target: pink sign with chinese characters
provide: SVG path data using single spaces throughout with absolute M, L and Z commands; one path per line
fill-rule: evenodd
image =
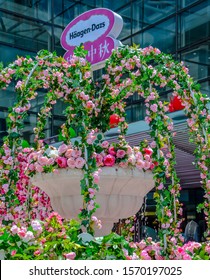
M 122 29 L 123 25 L 123 20 L 119 15 L 108 9 L 102 8 L 98 8 L 86 12 L 82 14 L 69 23 L 63 32 L 61 36 L 61 44 L 63 48 L 68 51 L 64 54 L 64 58 L 68 61 L 70 60 L 73 53 L 75 47 L 83 44 L 85 49 L 88 51 L 86 58 L 93 66 L 96 69 L 99 64 L 101 65 L 111 54 L 113 49 L 122 44 L 116 39 L 120 33 Z

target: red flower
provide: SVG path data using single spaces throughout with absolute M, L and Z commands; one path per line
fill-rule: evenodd
M 181 104 L 182 102 L 181 98 L 178 98 L 178 96 L 175 96 L 174 98 L 170 100 L 169 108 L 169 112 L 172 112 L 181 110 L 185 108 L 186 107 Z
M 146 154 L 150 156 L 152 155 L 153 151 L 151 148 L 144 148 L 145 155 Z
M 110 116 L 110 120 L 109 125 L 110 123 L 110 128 L 112 128 L 117 127 L 119 122 L 120 122 L 120 117 L 116 114 L 114 114 Z
M 172 104 L 170 102 L 169 107 L 169 112 L 174 112 L 175 110 Z
M 104 157 L 104 165 L 106 166 L 110 166 L 110 167 L 114 165 L 115 163 L 115 157 L 109 154 L 108 155 Z
M 57 161 L 57 165 L 58 164 L 60 168 L 66 168 L 67 166 L 67 159 L 63 157 L 58 157 L 56 161 Z

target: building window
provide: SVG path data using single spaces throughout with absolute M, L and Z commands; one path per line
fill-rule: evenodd
M 182 47 L 190 45 L 197 42 L 210 36 L 210 11 L 209 7 L 210 1 L 205 1 L 199 5 L 196 6 L 188 9 L 188 10 L 184 12 L 180 15 L 179 28 L 179 47 Z

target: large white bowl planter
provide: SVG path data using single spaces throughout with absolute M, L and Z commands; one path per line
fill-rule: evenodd
M 116 222 L 120 219 L 129 217 L 135 214 L 140 208 L 142 204 L 144 196 L 154 187 L 154 183 L 152 173 L 151 171 L 142 171 L 135 168 L 132 169 L 116 167 L 103 167 L 101 172 L 99 185 L 100 189 L 96 194 L 96 202 L 100 205 L 95 214 L 102 222 L 102 229 L 95 229 L 95 236 L 102 236 L 110 233 L 114 222 Z M 80 181 L 83 177 L 83 171 L 78 169 L 60 169 L 58 174 L 50 173 L 45 174 L 41 173 L 34 176 L 31 180 L 34 185 L 38 186 L 49 195 L 51 202 L 52 208 L 64 218 L 70 219 L 71 218 L 76 218 L 79 213 L 82 206 L 82 199 L 80 185 Z

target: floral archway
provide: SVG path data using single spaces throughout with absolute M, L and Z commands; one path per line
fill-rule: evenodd
M 133 47 L 121 47 L 114 51 L 106 63 L 105 72 L 100 83 L 94 83 L 91 74 L 91 65 L 84 59 L 86 52 L 79 46 L 69 63 L 52 53 L 41 51 L 34 60 L 30 58 L 19 58 L 7 67 L 1 69 L 0 82 L 0 88 L 6 90 L 13 79 L 16 83 L 15 88 L 17 96 L 17 102 L 11 110 L 7 119 L 8 127 L 8 133 L 1 150 L 1 205 L 2 223 L 13 223 L 22 220 L 26 221 L 31 219 L 31 212 L 35 218 L 39 211 L 38 207 L 35 214 L 31 208 L 31 191 L 36 197 L 41 196 L 42 204 L 43 218 L 48 214 L 43 209 L 49 207 L 49 199 L 43 194 L 37 194 L 37 189 L 31 188 L 29 177 L 38 172 L 52 172 L 57 168 L 63 168 L 67 166 L 64 159 L 55 160 L 49 159 L 46 154 L 46 148 L 43 142 L 45 136 L 43 132 L 47 121 L 54 104 L 60 99 L 68 105 L 65 111 L 66 121 L 61 127 L 61 134 L 64 144 L 60 149 L 73 148 L 78 154 L 77 168 L 84 170 L 84 176 L 81 182 L 81 193 L 83 197 L 83 205 L 79 215 L 82 225 L 89 233 L 94 234 L 93 224 L 100 221 L 92 218 L 97 206 L 95 199 L 97 194 L 100 171 L 100 166 L 96 159 L 104 144 L 102 134 L 110 129 L 110 116 L 116 116 L 120 132 L 118 150 L 124 151 L 124 157 L 118 162 L 124 162 L 124 167 L 135 166 L 143 170 L 152 169 L 155 185 L 155 198 L 157 203 L 156 212 L 158 221 L 160 225 L 159 236 L 165 250 L 169 252 L 175 238 L 179 243 L 180 233 L 179 228 L 182 220 L 181 215 L 182 210 L 179 201 L 180 186 L 175 167 L 176 163 L 173 140 L 173 122 L 167 114 L 170 104 L 161 101 L 158 91 L 162 88 L 172 89 L 173 95 L 180 98 L 186 114 L 190 133 L 190 141 L 196 144 L 195 156 L 197 166 L 201 173 L 202 186 L 205 191 L 203 208 L 206 218 L 207 227 L 206 236 L 210 236 L 210 176 L 209 171 L 210 125 L 210 116 L 208 107 L 209 99 L 199 91 L 199 85 L 189 76 L 187 68 L 181 63 L 174 61 L 171 56 L 161 53 L 158 49 L 151 47 L 140 49 Z M 135 157 L 135 162 L 128 161 L 127 150 L 129 146 L 125 139 L 126 131 L 128 126 L 125 120 L 125 99 L 134 94 L 137 93 L 145 100 L 146 116 L 145 120 L 151 128 L 151 136 L 154 140 L 150 146 L 143 142 L 137 150 L 141 155 L 147 154 L 149 165 Z M 35 99 L 40 89 L 46 92 L 45 101 L 39 112 L 37 125 L 34 129 L 35 139 L 33 148 L 25 148 L 21 135 L 23 124 L 31 105 L 31 100 Z M 81 141 L 76 141 L 72 147 L 71 138 L 76 126 L 77 134 Z M 106 159 L 110 164 L 117 163 L 113 156 Z M 169 187 L 165 187 L 166 180 L 170 182 Z M 35 205 L 41 203 L 37 199 Z M 38 159 L 42 158 L 42 164 Z

